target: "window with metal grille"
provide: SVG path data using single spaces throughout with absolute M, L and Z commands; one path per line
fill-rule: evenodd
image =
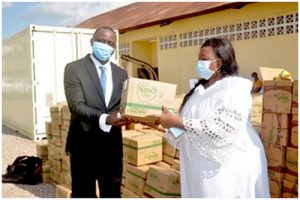
M 129 55 L 130 49 L 130 47 L 129 43 L 121 43 L 123 44 L 119 44 L 119 54 L 120 56 L 125 55 Z
M 205 40 L 215 37 L 226 38 L 232 41 L 236 41 L 253 39 L 260 38 L 285 35 L 289 34 L 298 33 L 298 13 L 293 13 L 295 14 L 290 14 L 274 16 L 267 17 L 267 18 L 251 20 L 252 21 L 239 22 L 239 23 L 205 28 L 187 32 L 179 34 L 179 38 L 178 42 L 180 47 L 184 47 L 201 46 Z M 175 41 L 173 38 L 173 45 L 176 44 L 173 48 L 177 48 L 177 38 Z M 167 42 L 164 40 L 160 40 L 160 44 Z M 163 49 L 169 49 L 167 48 L 160 48 Z

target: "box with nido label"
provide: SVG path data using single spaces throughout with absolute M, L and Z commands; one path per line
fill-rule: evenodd
M 163 105 L 172 110 L 174 106 L 177 85 L 163 82 L 134 78 L 130 78 L 125 81 L 123 86 L 122 95 L 121 101 L 122 115 L 127 117 L 131 119 L 137 123 L 155 123 L 155 117 L 149 117 L 149 115 L 161 115 L 162 111 L 161 107 Z

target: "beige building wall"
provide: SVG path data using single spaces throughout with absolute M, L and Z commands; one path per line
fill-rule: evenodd
M 188 92 L 189 86 L 189 79 L 194 78 L 198 78 L 195 69 L 195 65 L 198 58 L 198 54 L 200 46 L 205 39 L 211 37 L 233 37 L 232 43 L 235 49 L 240 75 L 248 78 L 253 71 L 259 72 L 259 66 L 273 67 L 278 68 L 284 68 L 292 73 L 294 79 L 298 79 L 298 31 L 296 26 L 298 23 L 298 3 L 290 2 L 284 3 L 278 2 L 272 3 L 262 2 L 247 5 L 240 9 L 230 9 L 177 21 L 165 26 L 154 26 L 124 33 L 120 35 L 120 45 L 128 44 L 127 52 L 132 56 L 145 61 L 149 63 L 155 67 L 159 66 L 159 77 L 160 81 L 168 82 L 178 84 L 177 94 Z M 129 67 L 129 76 L 136 76 L 136 67 Z M 120 53 L 125 52 L 120 48 Z M 234 27 L 233 31 L 229 30 Z

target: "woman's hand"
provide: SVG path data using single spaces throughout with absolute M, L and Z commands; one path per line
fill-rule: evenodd
M 168 129 L 169 128 L 173 127 L 184 128 L 181 117 L 178 116 L 170 112 L 168 108 L 164 106 L 162 106 L 162 114 L 159 120 L 159 122 L 163 127 Z
M 153 125 L 151 125 L 145 124 L 147 125 L 158 130 L 163 130 L 162 127 L 167 129 L 171 127 L 173 127 L 184 128 L 181 117 L 178 116 L 170 112 L 168 108 L 164 106 L 162 106 L 162 115 L 151 115 L 151 117 L 153 117 L 157 118 L 157 124 Z M 160 125 L 162 126 L 159 126 Z

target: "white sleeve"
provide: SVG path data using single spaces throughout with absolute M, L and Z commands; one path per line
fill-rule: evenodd
M 197 151 L 203 156 L 211 160 L 221 163 L 227 162 L 232 152 L 238 149 L 237 148 L 243 149 L 238 138 L 241 134 L 245 133 L 249 112 L 248 108 L 242 107 L 244 108 L 239 109 L 239 105 L 234 106 L 232 105 L 223 105 L 218 105 L 215 109 L 206 116 L 200 119 L 191 119 L 183 118 L 183 123 L 187 131 L 186 133 L 188 138 Z
M 99 125 L 100 129 L 104 131 L 105 132 L 109 132 L 111 129 L 112 125 L 107 125 L 106 123 L 106 119 L 108 116 L 108 114 L 103 114 L 101 115 L 100 116 L 99 121 Z

